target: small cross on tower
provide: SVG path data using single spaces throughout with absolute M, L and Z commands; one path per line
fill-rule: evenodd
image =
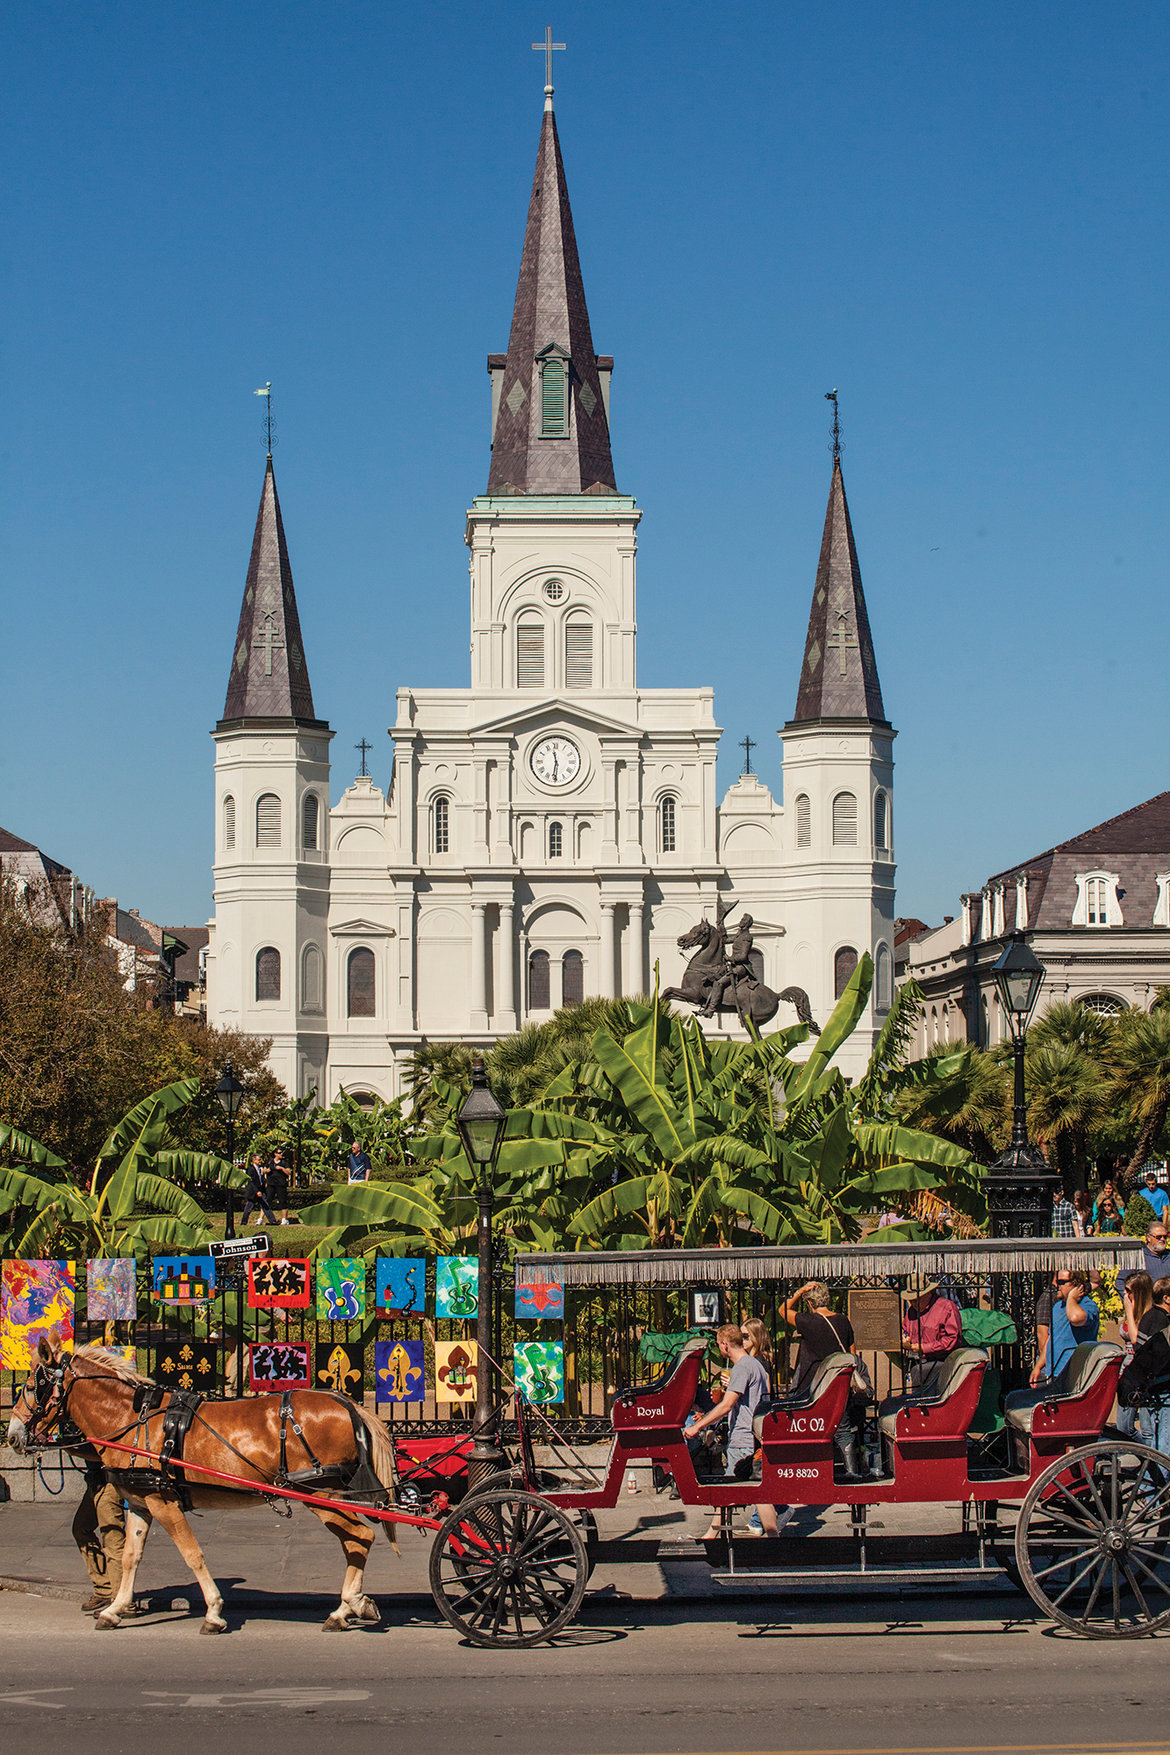
M 566 50 L 567 44 L 553 42 L 551 26 L 546 28 L 546 34 L 543 42 L 533 44 L 532 49 L 537 52 L 544 52 L 546 59 L 546 83 L 545 87 L 546 95 L 551 95 L 553 90 L 553 52 Z
M 252 643 L 254 647 L 260 646 L 264 648 L 265 656 L 265 676 L 273 675 L 273 650 L 284 650 L 285 644 L 272 625 L 272 612 L 267 612 L 264 626 Z
M 373 747 L 364 737 L 361 741 L 353 747 L 360 752 L 361 760 L 360 775 L 363 777 L 368 777 L 367 768 L 367 756 Z
M 834 634 L 826 641 L 829 648 L 835 648 L 839 656 L 839 675 L 844 678 L 847 674 L 847 655 L 849 649 L 857 649 L 858 641 L 847 632 L 847 615 L 841 611 L 837 617 L 838 624 Z
M 752 767 L 751 754 L 752 749 L 759 746 L 754 739 L 753 741 L 748 735 L 741 741 L 739 747 L 743 747 L 745 751 L 745 761 L 744 774 L 751 775 L 753 771 Z

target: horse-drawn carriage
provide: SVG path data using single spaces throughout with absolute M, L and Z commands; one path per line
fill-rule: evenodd
M 648 1382 L 620 1389 L 611 1402 L 612 1433 L 604 1463 L 593 1465 L 559 1440 L 554 1422 L 516 1395 L 514 1436 L 498 1474 L 466 1486 L 472 1437 L 399 1440 L 392 1459 L 367 1415 L 345 1415 L 355 1462 L 364 1450 L 370 1474 L 340 1492 L 343 1463 L 329 1477 L 323 1426 L 308 1404 L 345 1401 L 309 1392 L 208 1406 L 258 1409 L 265 1428 L 250 1448 L 203 1420 L 208 1437 L 169 1458 L 170 1483 L 139 1483 L 139 1495 L 153 1516 L 181 1478 L 194 1497 L 244 1489 L 304 1501 L 340 1536 L 350 1569 L 332 1625 L 371 1618 L 372 1604 L 361 1593 L 361 1571 L 371 1538 L 360 1519 L 434 1530 L 429 1577 L 437 1607 L 473 1644 L 515 1648 L 554 1638 L 578 1613 L 598 1549 L 594 1513 L 615 1507 L 631 1467 L 647 1467 L 687 1505 L 712 1509 L 725 1520 L 714 1576 L 725 1583 L 835 1585 L 848 1577 L 889 1584 L 962 1584 L 1007 1571 L 1045 1614 L 1086 1637 L 1125 1637 L 1153 1633 L 1170 1623 L 1170 1460 L 1111 1426 L 1122 1350 L 1106 1342 L 1080 1345 L 1055 1381 L 1005 1396 L 996 1444 L 974 1427 L 992 1357 L 984 1347 L 953 1350 L 928 1387 L 885 1396 L 876 1409 L 877 1448 L 867 1473 L 846 1475 L 833 1447 L 857 1361 L 849 1351 L 826 1356 L 799 1390 L 771 1401 L 755 1417 L 756 1455 L 744 1475 L 704 1474 L 684 1436 L 709 1340 L 695 1335 Z M 1139 1266 L 1140 1246 L 1127 1239 L 921 1245 L 838 1246 L 824 1251 L 750 1251 L 751 1271 L 892 1283 L 964 1272 L 984 1289 L 983 1302 L 1030 1310 L 1039 1275 L 1059 1266 Z M 96 1349 L 82 1349 L 73 1365 L 59 1359 L 24 1390 L 30 1432 L 73 1420 L 116 1468 L 120 1451 L 159 1466 L 169 1402 L 113 1431 L 114 1401 L 142 1399 L 142 1380 L 122 1369 L 120 1389 L 94 1393 Z M 746 1251 L 528 1257 L 525 1275 L 576 1285 L 735 1281 Z M 742 1565 L 731 1512 L 761 1502 L 800 1508 L 850 1507 L 849 1563 L 822 1537 L 755 1539 L 749 1564 Z M 871 1506 L 954 1504 L 960 1527 L 901 1550 L 896 1564 L 887 1564 L 866 1525 Z M 209 1464 L 211 1441 L 226 1445 L 264 1477 L 260 1482 Z M 317 1472 L 288 1473 L 289 1419 Z

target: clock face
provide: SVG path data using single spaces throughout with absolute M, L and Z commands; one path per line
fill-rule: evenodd
M 535 745 L 530 758 L 532 770 L 538 780 L 549 786 L 558 786 L 570 783 L 580 773 L 581 763 L 580 752 L 572 741 L 560 734 L 544 738 Z

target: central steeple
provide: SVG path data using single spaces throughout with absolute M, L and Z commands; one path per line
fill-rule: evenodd
M 488 491 L 491 496 L 608 494 L 616 492 L 608 422 L 608 379 L 613 360 L 595 355 L 552 101 L 550 91 L 546 99 L 507 355 L 488 357 L 493 381 L 493 446 Z

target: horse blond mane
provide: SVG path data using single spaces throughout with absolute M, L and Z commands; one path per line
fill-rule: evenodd
M 371 1461 L 375 1474 L 383 1486 L 392 1489 L 396 1486 L 395 1456 L 392 1443 L 385 1425 L 381 1420 L 371 1415 L 361 1406 L 354 1401 L 353 1411 L 366 1430 L 370 1439 Z
M 128 1384 L 136 1386 L 154 1384 L 154 1379 L 141 1373 L 123 1357 L 98 1344 L 87 1344 L 76 1349 L 72 1356 L 75 1364 L 87 1361 L 101 1367 L 103 1374 L 111 1375 Z

